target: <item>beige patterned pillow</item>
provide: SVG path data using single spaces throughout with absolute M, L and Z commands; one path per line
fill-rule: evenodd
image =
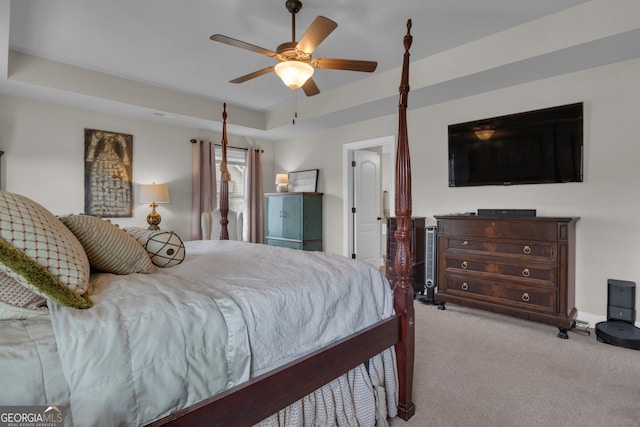
M 157 266 L 165 268 L 180 264 L 185 259 L 185 249 L 183 241 L 177 234 L 172 231 L 157 231 L 134 227 L 124 229 L 142 245 L 149 255 L 153 263 Z
M 79 296 L 87 290 L 90 271 L 89 262 L 82 246 L 76 237 L 61 223 L 57 217 L 37 203 L 21 195 L 0 191 L 0 271 L 15 279 L 21 284 L 36 293 L 65 305 L 83 308 L 91 306 L 91 302 Z
M 45 314 L 49 314 L 45 298 L 35 293 L 23 286 L 15 279 L 9 276 L 4 273 L 0 273 L 0 320 L 16 319 L 18 320 L 25 319 Z
M 97 270 L 117 274 L 146 273 L 153 273 L 157 270 L 146 251 L 126 232 L 110 222 L 99 217 L 87 215 L 77 215 L 73 214 L 59 218 L 77 238 L 81 243 L 89 259 L 91 267 Z

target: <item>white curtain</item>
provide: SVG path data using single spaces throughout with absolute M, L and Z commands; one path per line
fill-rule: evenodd
M 197 240 L 202 239 L 201 226 L 201 216 L 203 212 L 216 210 L 217 206 L 216 166 L 215 157 L 214 143 L 208 141 L 192 140 L 192 171 L 193 175 L 192 188 L 193 195 L 192 202 L 192 239 Z
M 244 240 L 255 243 L 264 243 L 264 201 L 262 171 L 262 150 L 249 148 L 246 153 L 245 192 Z

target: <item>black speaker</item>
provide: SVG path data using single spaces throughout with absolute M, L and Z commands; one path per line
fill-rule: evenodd
M 635 282 L 612 279 L 608 279 L 608 297 L 607 320 L 618 320 L 633 324 L 636 320 L 635 305 L 635 301 L 636 297 L 635 292 Z
M 425 228 L 425 285 L 424 296 L 420 297 L 419 301 L 428 305 L 437 305 L 438 303 L 435 299 L 437 257 L 436 258 L 437 236 L 437 228 L 433 226 L 429 226 Z
M 536 217 L 537 213 L 536 209 L 477 209 L 477 216 L 485 216 L 508 217 Z

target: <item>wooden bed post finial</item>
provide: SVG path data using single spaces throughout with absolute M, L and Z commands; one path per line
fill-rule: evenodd
M 407 32 L 403 40 L 405 49 L 404 53 L 401 82 L 399 89 L 399 122 L 396 163 L 396 186 L 395 209 L 397 228 L 395 235 L 397 242 L 397 248 L 394 266 L 397 273 L 397 280 L 394 290 L 394 305 L 396 312 L 403 317 L 400 342 L 395 345 L 398 362 L 399 392 L 398 414 L 401 418 L 407 420 L 415 414 L 415 406 L 412 400 L 415 332 L 414 323 L 414 309 L 413 305 L 414 293 L 411 272 L 412 268 L 409 242 L 410 238 L 409 224 L 412 212 L 411 185 L 411 171 L 406 116 L 406 112 L 409 88 L 409 49 L 412 43 L 410 18 L 407 22 Z
M 222 115 L 223 121 L 222 138 L 221 142 L 222 148 L 222 156 L 220 166 L 220 204 L 219 209 L 221 218 L 220 219 L 221 229 L 219 239 L 222 240 L 229 240 L 228 229 L 229 196 L 228 189 L 228 183 L 231 179 L 227 164 L 227 142 L 226 121 L 227 117 L 226 106 L 224 102 Z

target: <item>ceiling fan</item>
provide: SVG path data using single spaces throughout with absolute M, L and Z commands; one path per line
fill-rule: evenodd
M 292 16 L 292 41 L 280 44 L 275 51 L 267 49 L 219 34 L 214 34 L 209 39 L 278 59 L 278 64 L 245 75 L 230 81 L 230 83 L 241 83 L 274 71 L 288 87 L 294 90 L 301 87 L 307 96 L 312 96 L 319 93 L 319 89 L 311 77 L 315 68 L 369 72 L 373 72 L 377 66 L 377 62 L 347 59 L 325 58 L 312 58 L 312 53 L 323 40 L 337 27 L 337 23 L 323 16 L 317 16 L 299 41 L 296 41 L 295 24 L 295 15 L 303 8 L 300 0 L 287 0 L 285 6 Z

